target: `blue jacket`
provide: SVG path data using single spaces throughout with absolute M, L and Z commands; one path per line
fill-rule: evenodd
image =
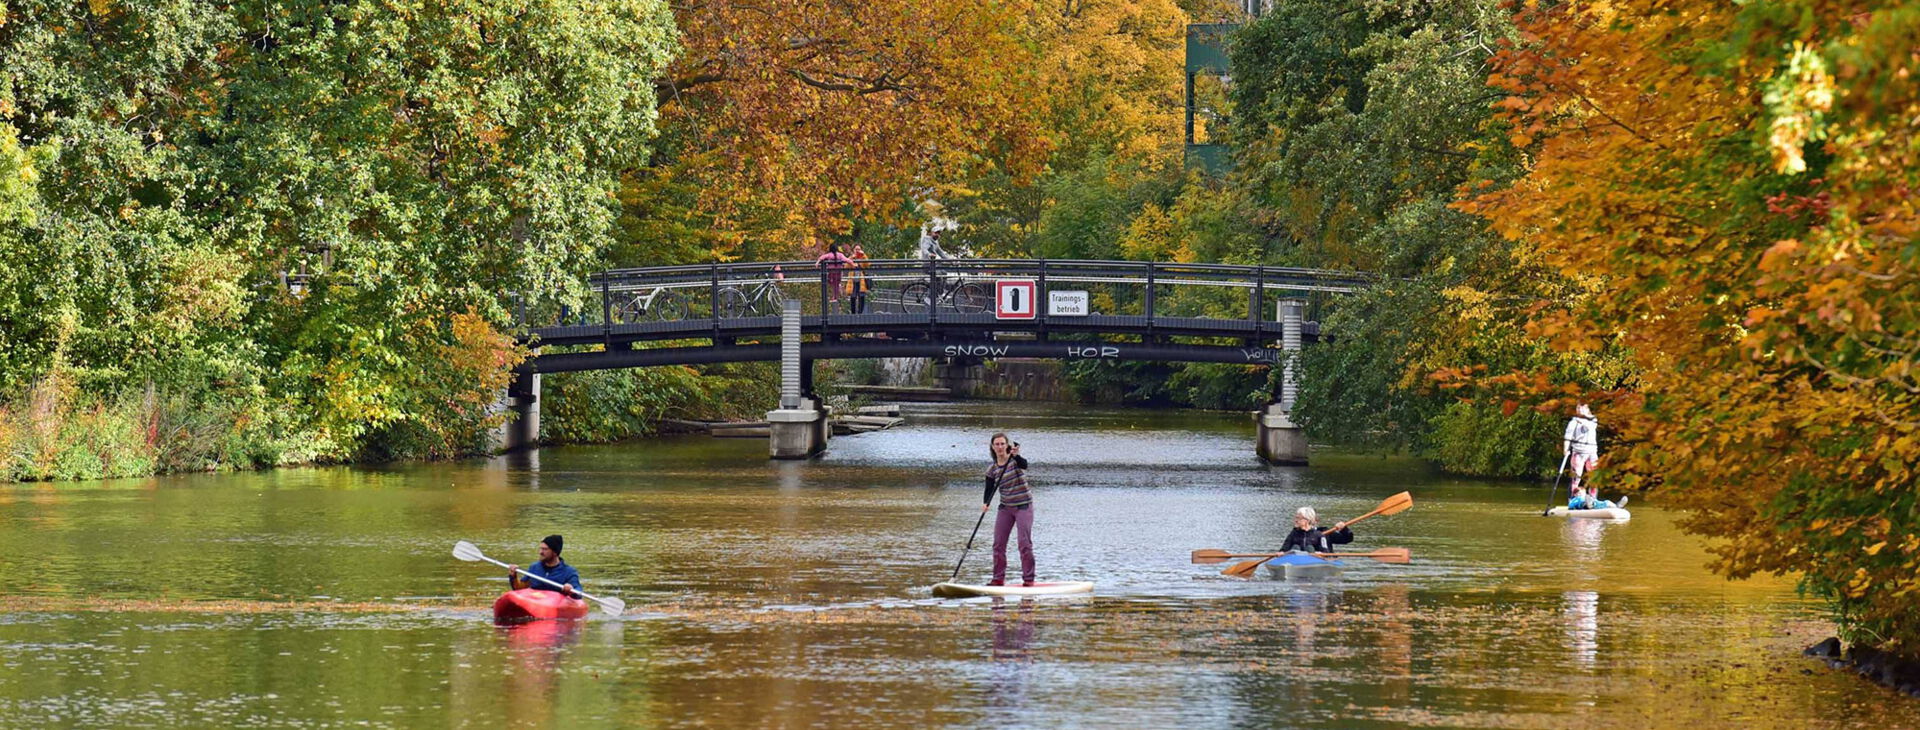
M 1611 509 L 1617 507 L 1616 503 L 1611 500 L 1596 500 L 1590 495 L 1585 497 L 1571 496 L 1568 503 L 1569 509 Z
M 521 569 L 522 573 L 543 577 L 558 583 L 569 585 L 576 591 L 582 589 L 578 572 L 570 565 L 561 560 L 554 567 L 548 568 L 542 563 L 537 561 L 526 567 Z M 558 589 L 544 582 L 523 577 L 522 581 L 531 588 L 541 590 L 558 591 Z

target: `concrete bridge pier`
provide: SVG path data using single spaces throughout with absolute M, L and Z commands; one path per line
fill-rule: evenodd
M 1282 373 L 1280 398 L 1257 413 L 1257 453 L 1263 461 L 1275 465 L 1306 465 L 1308 461 L 1308 447 L 1304 432 L 1290 417 L 1298 392 L 1296 361 L 1303 341 L 1304 302 L 1299 300 L 1283 300 L 1278 303 L 1282 332 Z
M 784 304 L 781 341 L 782 385 L 779 408 L 768 412 L 770 457 L 776 459 L 806 459 L 825 451 L 831 435 L 830 408 L 822 404 L 812 393 L 811 382 L 812 362 L 801 360 L 800 303 L 798 299 L 787 299 Z
M 489 441 L 496 452 L 515 452 L 537 447 L 539 443 L 540 421 L 540 373 L 522 373 L 517 375 L 494 407 L 508 414 L 508 419 L 489 433 Z

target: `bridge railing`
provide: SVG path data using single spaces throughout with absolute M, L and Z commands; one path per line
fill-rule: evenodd
M 1310 320 L 1332 297 L 1370 284 L 1366 274 L 1300 268 L 1120 261 L 1009 259 L 867 260 L 852 267 L 797 261 L 689 265 L 608 270 L 590 278 L 599 306 L 562 315 L 563 322 L 526 322 L 533 327 L 549 324 L 596 325 L 777 316 L 785 300 L 800 300 L 803 314 L 857 319 L 860 315 L 919 314 L 936 320 L 945 315 L 993 314 L 999 281 L 1034 281 L 1039 294 L 1038 309 L 1044 319 L 1050 292 L 1085 292 L 1089 316 L 1120 315 L 1141 317 L 1275 320 L 1276 304 L 1283 299 L 1307 300 Z

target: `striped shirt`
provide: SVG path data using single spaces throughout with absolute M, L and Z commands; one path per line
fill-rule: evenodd
M 993 493 L 998 491 L 1001 507 L 1016 507 L 1030 505 L 1032 501 L 1025 475 L 1026 459 L 1016 456 L 1011 458 L 1004 464 L 995 463 L 986 471 L 986 499 L 991 500 Z

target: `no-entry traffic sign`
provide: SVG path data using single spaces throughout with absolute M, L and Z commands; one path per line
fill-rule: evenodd
M 1033 280 L 997 280 L 996 285 L 996 318 L 1003 320 L 1031 320 L 1036 318 L 1037 306 L 1037 283 Z

